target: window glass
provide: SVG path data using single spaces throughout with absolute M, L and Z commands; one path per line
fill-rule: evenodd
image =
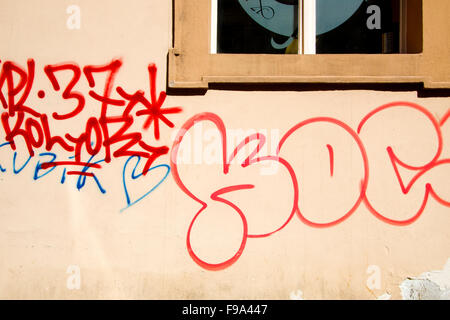
M 217 0 L 217 53 L 272 53 L 276 54 L 291 53 L 297 53 L 296 37 L 297 39 L 299 21 L 298 16 L 298 6 L 299 0 Z
M 400 0 L 316 0 L 316 53 L 399 53 L 399 44 Z
M 263 53 L 267 54 L 304 53 L 333 53 L 337 54 L 356 53 L 399 53 L 401 40 L 400 30 L 401 18 L 401 0 L 212 0 L 217 6 L 217 30 L 212 31 L 217 35 L 213 42 L 212 53 L 245 53 L 252 54 Z M 299 17 L 299 6 L 301 6 L 303 15 Z M 303 41 L 298 41 L 299 36 Z

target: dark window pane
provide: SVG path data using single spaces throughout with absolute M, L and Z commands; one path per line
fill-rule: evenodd
M 399 53 L 399 0 L 316 0 L 316 53 Z
M 298 0 L 218 0 L 217 50 L 218 53 L 268 53 L 270 54 L 297 53 L 296 44 L 298 20 Z

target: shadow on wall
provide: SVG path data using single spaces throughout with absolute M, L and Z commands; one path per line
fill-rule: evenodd
M 170 88 L 167 82 L 166 87 L 167 95 L 180 96 L 205 95 L 208 89 L 216 90 L 229 91 L 296 91 L 300 92 L 311 91 L 327 91 L 364 90 L 368 90 L 394 92 L 399 92 L 416 91 L 418 98 L 450 97 L 450 89 L 425 89 L 423 85 L 419 83 L 405 84 L 391 84 L 369 83 L 352 84 L 350 83 L 290 83 L 219 83 L 211 83 L 207 89 L 201 88 Z
M 209 83 L 209 88 L 171 88 L 168 83 L 169 75 L 169 54 L 166 55 L 166 94 L 174 96 L 204 96 L 209 89 L 227 91 L 297 91 L 301 92 L 308 91 L 365 90 L 383 91 L 392 92 L 399 92 L 416 91 L 418 98 L 450 97 L 450 89 L 425 89 L 423 83 Z

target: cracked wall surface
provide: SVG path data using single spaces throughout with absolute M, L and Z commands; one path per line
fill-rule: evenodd
M 400 286 L 402 297 L 405 300 L 450 300 L 450 259 L 449 259 L 443 269 L 439 271 L 426 272 L 417 277 L 409 278 L 402 282 Z

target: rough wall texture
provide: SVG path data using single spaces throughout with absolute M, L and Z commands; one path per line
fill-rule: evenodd
M 400 286 L 402 298 L 406 300 L 450 300 L 450 259 L 449 259 L 443 269 L 439 271 L 425 272 L 418 277 L 410 278 L 402 282 Z

